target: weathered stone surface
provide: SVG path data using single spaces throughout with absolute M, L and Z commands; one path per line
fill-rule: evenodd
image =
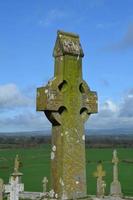
M 112 163 L 114 164 L 113 167 L 113 182 L 111 183 L 110 190 L 110 195 L 114 196 L 115 197 L 122 197 L 121 185 L 118 179 L 118 166 L 119 160 L 117 156 L 117 152 L 115 149 L 113 152 L 113 156 Z
M 47 187 L 48 181 L 47 177 L 44 177 L 42 182 L 43 184 L 43 193 L 46 193 L 47 191 Z
M 100 198 L 93 196 L 91 196 L 90 199 L 93 200 L 127 200 L 129 199 L 125 197 L 125 198 L 116 197 L 108 196 L 104 196 L 104 198 Z M 131 199 L 133 199 L 132 197 Z
M 18 173 L 19 172 L 20 164 L 20 160 L 18 155 L 16 155 L 14 163 L 14 173 Z
M 51 153 L 52 171 L 51 178 L 52 176 L 52 188 L 56 196 L 60 199 L 73 199 L 86 196 L 86 185 L 85 152 L 85 144 L 84 123 L 88 118 L 91 113 L 97 113 L 97 96 L 96 92 L 91 91 L 90 89 L 82 78 L 82 63 L 83 51 L 79 40 L 79 36 L 74 34 L 61 32 L 59 30 L 53 54 L 55 58 L 55 67 L 54 78 L 48 82 L 47 86 L 43 87 L 37 89 L 37 111 L 44 111 L 47 117 L 52 124 L 52 149 Z
M 21 199 L 30 200 L 39 200 L 43 199 L 44 200 L 43 196 L 44 194 L 45 193 L 35 192 L 30 192 L 26 191 L 28 192 L 24 191 L 26 192 L 22 192 L 19 194 L 19 198 Z M 47 197 L 46 199 L 48 199 Z
M 102 163 L 99 163 L 97 167 L 97 170 L 94 174 L 94 175 L 97 179 L 97 197 L 100 198 L 104 197 L 105 195 L 105 191 L 106 185 L 104 179 L 103 181 L 103 177 L 105 177 L 106 173 L 103 169 Z
M 119 181 L 115 181 L 111 183 L 110 194 L 113 196 L 117 196 L 115 197 L 122 196 L 121 187 L 121 185 Z
M 24 191 L 24 184 L 19 183 L 19 177 L 15 177 L 11 176 L 9 183 L 10 184 L 5 185 L 5 193 L 9 194 L 8 195 L 8 200 L 19 200 L 19 193 L 23 191 Z

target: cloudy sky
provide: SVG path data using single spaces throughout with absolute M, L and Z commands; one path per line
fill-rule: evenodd
M 53 75 L 54 65 L 54 61 L 52 57 L 52 53 L 56 37 L 56 33 L 58 29 L 70 32 L 74 32 L 80 34 L 81 42 L 85 56 L 83 62 L 83 70 L 84 78 L 87 82 L 92 90 L 97 90 L 99 98 L 99 113 L 90 117 L 86 125 L 87 128 L 133 128 L 133 0 L 57 0 L 59 1 L 51 0 L 47 1 L 43 0 L 1 0 L 0 3 L 0 132 L 7 131 L 43 130 L 49 128 L 50 124 L 42 112 L 36 113 L 35 99 L 36 87 L 44 85 Z

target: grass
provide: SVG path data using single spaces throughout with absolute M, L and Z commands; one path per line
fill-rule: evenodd
M 51 149 L 49 145 L 45 145 L 39 148 L 25 149 L 18 149 L 0 150 L 0 177 L 3 178 L 5 183 L 8 183 L 8 180 L 10 175 L 13 171 L 14 158 L 16 154 L 19 154 L 21 158 L 23 165 L 20 171 L 24 174 L 22 179 L 25 185 L 25 191 L 42 191 L 42 180 L 44 176 L 47 176 L 49 180 L 50 178 L 50 153 Z M 97 161 L 102 160 L 103 160 L 103 165 L 106 172 L 106 176 L 105 178 L 107 185 L 107 193 L 108 195 L 109 191 L 110 184 L 112 180 L 112 162 L 111 164 L 112 156 L 112 149 L 86 149 L 86 162 L 87 176 L 87 180 L 88 184 L 87 185 L 88 193 L 91 194 L 95 194 L 96 192 L 96 178 L 93 177 L 93 173 L 96 169 L 97 163 Z M 128 163 L 121 162 L 119 166 L 119 177 L 124 195 L 126 195 L 133 196 L 133 165 L 132 163 L 128 164 Z M 118 149 L 118 153 L 120 161 L 121 160 L 125 159 L 128 160 L 133 160 L 133 149 Z

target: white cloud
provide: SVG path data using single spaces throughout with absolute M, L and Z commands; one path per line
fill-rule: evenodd
M 117 104 L 114 102 L 110 100 L 108 100 L 99 106 L 99 110 L 98 114 L 94 115 L 92 115 L 86 124 L 86 127 L 91 128 L 105 129 L 118 128 L 133 128 L 133 89 L 130 89 L 124 96 L 119 103 L 120 104 Z
M 51 127 L 50 123 L 46 118 L 43 112 L 42 113 L 38 113 L 35 111 L 26 111 L 25 109 L 25 111 L 14 115 L 14 116 L 5 117 L 5 118 L 0 117 L 0 132 L 5 132 L 28 131 L 42 130 L 46 130 L 50 128 Z
M 1 85 L 0 86 L 0 132 L 5 131 L 6 132 L 24 131 L 29 130 L 27 131 L 36 130 L 41 130 L 46 129 L 50 127 L 49 123 L 45 116 L 43 112 L 39 113 L 40 112 L 36 112 L 35 98 L 35 94 L 33 94 L 33 92 L 31 88 L 27 88 L 22 91 L 18 86 L 12 83 L 9 84 Z M 29 94 L 29 89 L 30 91 L 31 94 Z M 35 93 L 36 89 L 34 92 Z
M 18 107 L 23 107 L 32 106 L 34 101 L 30 98 L 22 93 L 22 92 L 16 85 L 11 83 L 12 84 L 0 85 L 0 110 L 7 109 L 12 109 Z
M 39 24 L 43 26 L 47 26 L 52 24 L 59 20 L 60 20 L 67 16 L 65 11 L 57 9 L 53 9 L 49 11 L 45 17 L 45 18 L 40 20 L 39 23 Z
M 7 84 L 5 85 L 0 85 L 0 111 L 2 111 L 0 114 L 0 132 L 5 131 L 11 131 L 42 130 L 47 129 L 51 127 L 51 123 L 47 120 L 44 113 L 42 112 L 36 112 L 35 103 L 35 97 L 31 98 L 20 90 L 15 84 Z M 115 128 L 133 128 L 133 89 L 129 89 L 131 90 L 128 90 L 120 101 L 120 102 L 116 104 L 115 102 L 110 99 L 107 100 L 99 105 L 99 113 L 95 115 L 91 115 L 86 125 L 87 128 L 95 128 L 99 129 L 104 128 L 102 129 Z
M 133 117 L 133 89 L 132 89 L 128 91 L 125 97 L 124 97 L 122 102 L 120 106 L 120 111 L 119 116 L 124 118 L 125 117 L 129 118 L 132 117 Z
M 101 111 L 107 111 L 107 110 L 113 113 L 114 113 L 118 110 L 116 104 L 111 101 L 112 100 L 107 100 L 101 107 Z

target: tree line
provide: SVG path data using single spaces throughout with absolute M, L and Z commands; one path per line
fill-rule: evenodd
M 112 148 L 121 147 L 126 148 L 133 147 L 133 137 L 132 135 L 126 136 L 121 135 L 117 136 L 109 135 L 96 135 L 92 136 L 86 136 L 86 147 L 93 148 Z M 38 136 L 0 136 L 0 148 L 24 148 L 37 147 L 46 144 L 51 144 L 51 136 L 49 135 L 41 136 L 42 135 Z

